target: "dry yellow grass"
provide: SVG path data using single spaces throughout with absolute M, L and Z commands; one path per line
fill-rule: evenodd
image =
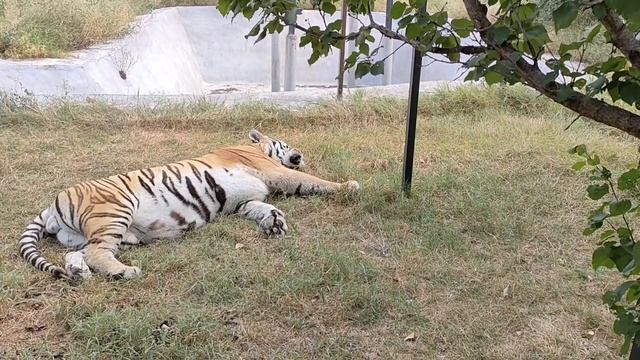
M 62 354 L 68 359 L 151 358 L 476 358 L 615 359 L 620 340 L 610 330 L 613 317 L 599 301 L 603 290 L 614 286 L 617 276 L 590 270 L 590 255 L 595 243 L 579 234 L 589 205 L 584 195 L 585 180 L 568 169 L 574 160 L 565 151 L 574 144 L 585 142 L 615 168 L 634 158 L 635 142 L 609 130 L 578 123 L 568 131 L 562 130 L 572 118 L 560 109 L 520 89 L 480 89 L 468 87 L 429 96 L 421 104 L 413 197 L 401 198 L 398 188 L 404 127 L 404 100 L 359 98 L 343 104 L 330 103 L 308 108 L 285 110 L 259 104 L 229 108 L 207 104 L 145 108 L 118 109 L 98 104 L 88 105 L 62 104 L 51 109 L 21 110 L 4 106 L 0 120 L 0 270 L 0 357 L 42 357 Z M 163 242 L 122 252 L 123 261 L 143 267 L 145 277 L 134 281 L 109 281 L 100 277 L 73 286 L 35 271 L 18 257 L 16 243 L 24 225 L 62 189 L 79 181 L 199 155 L 219 146 L 246 142 L 246 131 L 254 126 L 304 149 L 310 166 L 306 171 L 335 180 L 358 179 L 364 188 L 357 197 L 276 198 L 271 201 L 286 212 L 291 231 L 284 239 L 265 239 L 250 222 L 228 217 L 190 234 L 181 242 Z M 59 263 L 64 250 L 48 241 L 44 251 Z M 166 320 L 170 331 L 157 330 Z M 403 341 L 412 332 L 416 341 Z M 503 297 L 505 287 L 514 290 Z M 237 242 L 246 246 L 236 251 Z
M 214 0 L 60 0 L 3 0 L 0 4 L 0 56 L 7 58 L 63 57 L 70 51 L 80 49 L 121 36 L 127 33 L 135 16 L 160 7 L 184 5 L 213 5 L 218 2 Z

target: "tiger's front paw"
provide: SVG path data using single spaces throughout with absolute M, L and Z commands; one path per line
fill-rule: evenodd
M 356 181 L 351 180 L 342 184 L 343 188 L 349 191 L 356 192 L 360 190 L 360 184 Z
M 123 279 L 134 279 L 142 276 L 142 271 L 139 267 L 133 266 L 124 266 L 120 271 L 113 273 L 109 275 L 114 279 L 118 280 Z
M 260 225 L 266 235 L 271 236 L 284 236 L 288 230 L 284 215 L 280 210 L 274 209 L 270 211 L 270 215 L 261 220 Z

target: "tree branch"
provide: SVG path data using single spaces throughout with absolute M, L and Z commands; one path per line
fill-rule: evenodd
M 637 40 L 635 36 L 628 28 L 620 16 L 611 9 L 607 7 L 607 11 L 604 18 L 600 20 L 601 22 L 611 35 L 612 42 L 629 60 L 634 68 L 640 69 L 640 41 Z M 605 4 L 601 4 L 599 6 L 606 6 Z
M 436 53 L 439 54 L 460 53 L 468 55 L 480 54 L 488 51 L 488 48 L 484 46 L 457 46 L 459 47 L 446 48 L 432 47 L 428 52 Z
M 481 29 L 480 34 L 484 42 L 499 53 L 502 58 L 512 62 L 515 67 L 516 73 L 523 84 L 533 88 L 554 101 L 570 109 L 583 116 L 612 127 L 622 130 L 635 137 L 640 138 L 640 116 L 628 111 L 600 100 L 592 98 L 553 81 L 548 84 L 545 80 L 545 74 L 535 65 L 528 62 L 519 55 L 515 49 L 507 45 L 497 45 L 490 42 L 486 36 L 486 31 L 492 24 L 487 18 L 487 8 L 477 0 L 463 0 L 469 16 L 475 24 L 476 28 Z M 568 92 L 568 96 L 561 94 L 561 90 Z

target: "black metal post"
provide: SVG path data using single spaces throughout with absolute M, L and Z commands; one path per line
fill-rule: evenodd
M 415 147 L 416 125 L 417 121 L 418 103 L 421 74 L 422 60 L 422 53 L 414 48 L 413 50 L 412 71 L 410 81 L 406 136 L 404 155 L 403 178 L 403 192 L 409 197 L 411 189 L 413 173 L 413 167 Z

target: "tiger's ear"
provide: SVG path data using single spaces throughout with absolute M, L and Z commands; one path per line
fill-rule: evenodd
M 258 131 L 254 129 L 253 129 L 249 132 L 249 136 L 250 140 L 254 143 L 258 143 L 263 137 L 263 135 Z

